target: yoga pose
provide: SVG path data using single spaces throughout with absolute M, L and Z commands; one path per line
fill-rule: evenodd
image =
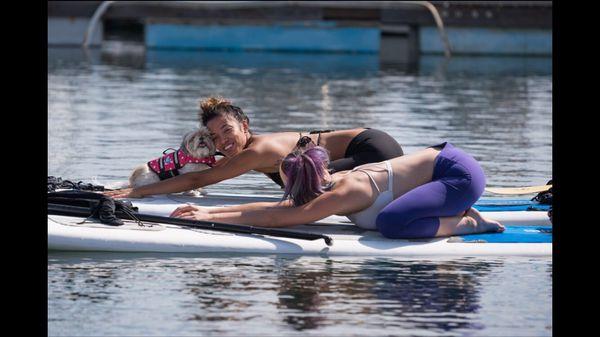
M 200 172 L 187 173 L 149 185 L 106 192 L 105 194 L 116 198 L 123 197 L 137 198 L 149 195 L 181 192 L 199 188 L 241 175 L 252 170 L 264 173 L 283 188 L 283 183 L 278 171 L 279 164 L 284 157 L 293 150 L 299 140 L 323 147 L 329 152 L 331 160 L 327 167 L 330 173 L 347 170 L 366 163 L 378 162 L 404 155 L 401 146 L 387 133 L 375 129 L 361 128 L 336 131 L 332 130 L 316 131 L 307 133 L 285 132 L 257 135 L 252 133 L 249 128 L 249 119 L 240 108 L 221 98 L 209 98 L 201 102 L 200 122 L 209 129 L 216 149 L 225 156 L 211 168 Z
M 407 155 L 380 162 L 358 166 L 351 170 L 330 174 L 326 169 L 329 163 L 328 150 L 310 143 L 299 142 L 297 149 L 285 157 L 280 165 L 279 171 L 285 185 L 284 201 L 278 202 L 265 202 L 218 208 L 208 208 L 189 205 L 177 208 L 170 216 L 191 219 L 269 227 L 285 227 L 314 222 L 334 214 L 346 216 L 358 226 L 367 229 L 376 229 L 387 238 L 425 238 L 488 232 L 500 232 L 505 229 L 500 223 L 485 218 L 472 207 L 482 194 L 485 186 L 485 176 L 483 170 L 474 158 L 458 148 L 447 142 Z

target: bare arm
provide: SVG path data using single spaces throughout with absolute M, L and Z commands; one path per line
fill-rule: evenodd
M 221 207 L 202 207 L 198 206 L 190 205 L 179 207 L 170 214 L 171 217 L 177 217 L 186 212 L 191 210 L 200 211 L 207 214 L 213 214 L 235 212 L 245 212 L 250 211 L 270 209 L 278 207 L 291 207 L 292 205 L 290 200 L 286 200 L 279 202 L 260 202 L 237 205 Z
M 222 213 L 235 212 L 239 211 L 242 212 L 271 209 L 279 207 L 291 207 L 293 206 L 290 200 L 285 200 L 280 202 L 260 202 L 244 204 L 224 207 L 217 207 L 209 209 L 209 213 L 212 214 Z
M 129 190 L 108 192 L 104 194 L 114 197 L 142 197 L 148 195 L 174 193 L 181 192 L 210 185 L 224 180 L 233 178 L 254 169 L 259 168 L 264 160 L 263 154 L 252 149 L 245 149 L 242 152 L 228 160 L 220 166 L 197 172 L 192 172 L 151 184 Z
M 367 198 L 356 197 L 357 190 L 341 186 L 332 191 L 324 193 L 310 202 L 301 206 L 295 207 L 290 204 L 286 207 L 259 207 L 255 204 L 227 207 L 206 211 L 205 209 L 192 207 L 181 209 L 177 216 L 192 219 L 237 224 L 244 224 L 265 227 L 286 227 L 313 222 L 334 214 L 342 214 L 362 209 L 368 206 L 371 201 Z

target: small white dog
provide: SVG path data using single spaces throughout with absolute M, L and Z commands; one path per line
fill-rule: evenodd
M 154 183 L 185 173 L 204 170 L 210 168 L 215 162 L 214 156 L 216 149 L 209 132 L 207 128 L 203 127 L 197 130 L 187 133 L 184 137 L 181 146 L 177 151 L 165 154 L 161 157 L 138 166 L 134 169 L 129 178 L 129 185 L 134 188 Z M 204 192 L 200 188 L 188 192 L 188 194 L 197 195 Z

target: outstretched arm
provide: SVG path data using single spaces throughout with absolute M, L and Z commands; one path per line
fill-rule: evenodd
M 267 207 L 262 207 L 257 203 L 230 207 L 216 208 L 210 209 L 193 206 L 185 206 L 175 211 L 174 216 L 190 219 L 220 222 L 234 224 L 244 224 L 265 227 L 286 227 L 309 223 L 319 220 L 334 214 L 343 214 L 364 208 L 369 201 L 364 198 L 349 197 L 351 194 L 345 189 L 337 187 L 335 191 L 327 192 L 323 194 L 306 204 L 298 207 L 291 206 L 289 202 L 287 206 L 280 206 L 274 205 L 280 203 L 260 203 Z
M 237 205 L 221 207 L 205 207 L 188 204 L 188 205 L 179 207 L 170 214 L 171 217 L 181 217 L 182 214 L 212 214 L 236 212 L 243 212 L 261 210 L 270 209 L 278 207 L 292 207 L 290 200 L 285 200 L 280 202 L 260 202 Z M 194 218 L 198 220 L 200 218 Z
M 184 174 L 155 183 L 132 189 L 126 189 L 107 192 L 103 194 L 116 198 L 121 198 L 125 197 L 134 198 L 138 198 L 149 195 L 174 193 L 181 192 L 210 185 L 228 179 L 233 178 L 254 169 L 259 168 L 263 159 L 261 154 L 252 149 L 246 149 L 220 166 L 197 172 L 192 172 Z

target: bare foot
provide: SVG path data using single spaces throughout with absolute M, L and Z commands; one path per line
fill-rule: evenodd
M 477 224 L 477 230 L 481 232 L 502 232 L 506 229 L 503 225 L 496 221 L 489 219 L 483 217 L 480 212 L 473 208 L 471 208 L 466 212 L 465 216 L 469 216 L 475 220 Z

